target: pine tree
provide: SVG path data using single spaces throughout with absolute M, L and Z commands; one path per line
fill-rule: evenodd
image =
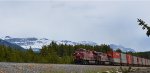
M 117 52 L 122 53 L 122 50 L 118 48 L 116 51 Z
M 35 56 L 35 55 L 31 47 L 26 51 L 25 56 L 26 60 L 24 61 L 29 62 L 34 62 Z
M 139 25 L 144 27 L 142 27 L 143 31 L 145 29 L 147 29 L 147 32 L 146 34 L 149 38 L 150 34 L 150 26 L 149 28 L 148 24 L 144 23 L 146 22 L 141 19 L 138 19 L 137 23 L 138 21 L 139 23 Z

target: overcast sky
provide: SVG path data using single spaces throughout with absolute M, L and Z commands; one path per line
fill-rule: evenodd
M 108 44 L 116 44 L 135 49 L 137 51 L 150 51 L 150 37 L 147 37 L 144 30 L 139 26 L 137 22 L 137 18 L 140 18 L 144 20 L 150 25 L 150 1 L 133 1 L 135 0 L 129 1 L 120 1 L 114 0 L 115 1 L 106 0 L 108 1 L 99 0 L 101 1 L 96 0 L 92 1 L 93 0 L 85 0 L 81 1 L 81 0 L 76 1 L 70 0 L 72 1 L 62 0 L 53 1 L 45 0 L 37 0 L 39 1 L 33 0 L 0 0 L 0 37 L 3 37 L 7 35 L 15 37 L 38 37 L 42 38 L 43 37 L 48 38 L 54 40 L 61 40 L 82 41 L 92 41 L 101 44 L 103 43 Z

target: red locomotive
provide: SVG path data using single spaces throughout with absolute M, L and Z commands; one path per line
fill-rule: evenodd
M 75 51 L 74 55 L 74 59 L 75 63 L 80 64 L 106 64 L 104 63 L 109 61 L 107 55 L 107 54 L 100 52 L 92 51 L 83 49 L 79 49 Z
M 101 64 L 106 65 L 106 64 L 109 65 L 125 65 L 140 66 L 150 66 L 150 60 L 148 59 L 146 59 L 130 55 L 131 54 L 125 54 L 117 52 L 112 51 L 105 53 L 94 51 L 92 51 L 84 49 L 80 48 L 82 49 L 77 49 L 74 54 L 73 57 L 74 55 L 74 62 L 77 64 L 90 64 L 103 65 Z

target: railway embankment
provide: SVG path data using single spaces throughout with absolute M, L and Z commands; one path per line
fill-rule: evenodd
M 0 62 L 0 73 L 100 73 L 113 70 L 116 70 L 120 68 L 120 66 L 110 66 L 94 65 L 80 65 L 64 64 L 45 64 L 29 63 L 14 63 Z M 133 72 L 130 73 L 150 73 L 150 68 L 146 67 L 133 67 L 131 68 L 137 70 Z M 121 67 L 124 68 L 129 68 L 127 67 Z

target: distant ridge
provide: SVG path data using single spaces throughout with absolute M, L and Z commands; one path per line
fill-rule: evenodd
M 0 39 L 0 45 L 2 45 L 13 48 L 13 49 L 24 50 L 25 50 L 25 49 L 18 45 L 13 43 L 8 42 L 4 40 Z
M 30 47 L 35 51 L 39 51 L 39 49 L 41 49 L 43 45 L 48 45 L 53 41 L 57 43 L 57 44 L 61 44 L 74 45 L 81 45 L 79 44 L 85 45 L 89 45 L 93 46 L 98 45 L 97 43 L 90 41 L 83 41 L 75 42 L 67 40 L 50 40 L 46 38 L 37 38 L 33 37 L 29 38 L 15 38 L 8 36 L 6 36 L 2 39 L 4 40 L 11 43 L 16 44 L 26 49 L 29 49 Z M 110 44 L 110 47 L 115 50 L 119 48 L 123 51 L 125 52 L 129 51 L 136 52 L 132 49 L 130 48 L 125 48 L 125 47 L 113 44 Z

